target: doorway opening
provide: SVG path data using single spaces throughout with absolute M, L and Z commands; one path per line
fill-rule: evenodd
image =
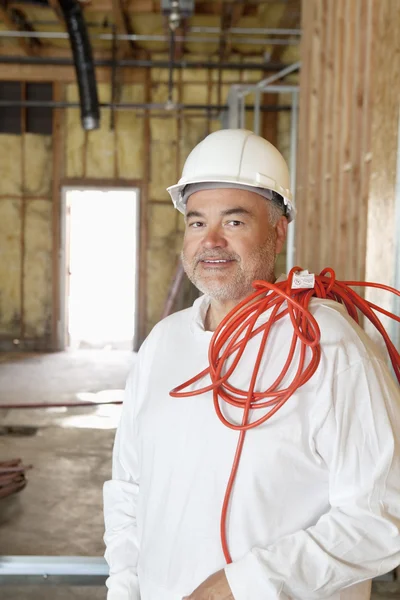
M 61 349 L 108 349 L 129 350 L 136 349 L 139 228 L 139 190 L 135 188 L 121 188 L 63 187 L 63 222 L 61 292 L 61 320 L 60 327 Z

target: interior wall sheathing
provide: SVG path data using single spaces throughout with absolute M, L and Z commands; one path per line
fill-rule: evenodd
M 0 201 L 0 316 L 0 337 L 12 338 L 16 338 L 20 337 L 21 317 L 21 259 L 22 255 L 21 238 L 21 213 L 22 199 L 16 197 L 8 198 L 1 196 Z
M 26 202 L 24 246 L 25 246 L 23 275 L 24 279 L 24 335 L 28 338 L 37 340 L 36 348 L 44 348 L 51 338 L 51 305 L 52 283 L 52 264 L 51 260 L 52 244 L 52 204 L 50 199 L 31 199 Z
M 25 133 L 21 135 L 0 135 L 1 156 L 0 165 L 0 316 L 0 349 L 24 348 L 25 344 L 31 348 L 48 348 L 50 343 L 50 326 L 52 284 L 51 269 L 52 232 L 51 209 L 52 145 L 51 137 Z
M 400 24 L 400 3 L 396 0 L 304 0 L 302 6 L 302 57 L 299 127 L 296 243 L 297 263 L 313 271 L 319 271 L 326 266 L 332 266 L 341 279 L 364 280 L 366 276 L 389 284 L 393 276 L 393 218 L 396 152 L 398 140 L 398 103 L 400 95 L 400 39 L 398 35 Z

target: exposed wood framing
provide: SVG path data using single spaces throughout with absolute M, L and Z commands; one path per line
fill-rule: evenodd
M 49 5 L 53 10 L 57 18 L 57 19 L 63 26 L 65 29 L 65 20 L 61 9 L 58 0 L 48 0 Z
M 234 2 L 223 4 L 221 16 L 221 28 L 222 34 L 220 40 L 220 58 L 221 62 L 228 58 L 231 52 L 232 40 L 230 36 L 226 34 L 226 31 L 237 26 L 238 22 L 243 15 L 245 10 L 245 4 L 240 0 L 234 0 Z
M 151 141 L 150 118 L 150 111 L 145 111 L 144 142 L 144 154 L 145 158 L 143 176 L 143 182 L 140 192 L 140 233 L 139 246 L 140 260 L 138 290 L 138 331 L 136 336 L 139 347 L 146 337 L 147 319 L 147 260 L 148 238 L 148 215 L 149 193 L 149 187 L 151 168 Z M 146 71 L 145 96 L 145 103 L 151 102 L 151 72 L 148 68 Z M 133 349 L 138 351 L 138 348 Z
M 22 11 L 18 8 L 5 7 L 3 3 L 0 0 L 0 17 L 7 29 L 13 31 L 17 29 L 19 31 L 26 31 L 33 32 L 34 29 L 27 19 Z M 35 38 L 18 38 L 17 42 L 19 47 L 20 47 L 25 55 L 32 55 L 37 54 L 41 46 L 40 40 Z
M 52 221 L 53 241 L 52 264 L 52 321 L 51 342 L 53 351 L 63 349 L 63 340 L 59 340 L 59 322 L 64 320 L 61 319 L 60 288 L 60 264 L 59 255 L 61 239 L 60 221 L 61 219 L 60 211 L 61 203 L 61 186 L 60 184 L 64 166 L 64 155 L 63 151 L 64 143 L 63 127 L 65 112 L 60 109 L 53 110 L 53 156 L 52 189 Z M 58 82 L 53 85 L 53 94 L 54 100 L 59 101 L 63 100 L 64 92 L 64 86 Z
M 72 83 L 76 81 L 76 71 L 74 67 L 70 66 L 29 65 L 23 65 L 1 64 L 1 79 L 8 81 L 54 82 Z M 145 69 L 135 69 L 119 67 L 119 83 L 144 83 L 145 79 Z M 95 67 L 97 83 L 111 83 L 111 69 L 107 67 Z
M 370 184 L 370 162 L 367 158 L 371 149 L 371 123 L 373 115 L 373 106 L 371 102 L 371 51 L 374 39 L 374 29 L 370 17 L 372 0 L 362 1 L 343 0 L 337 3 L 313 1 L 303 3 L 303 27 L 298 160 L 296 201 L 301 208 L 297 221 L 296 263 L 318 273 L 324 266 L 333 266 L 339 279 L 364 280 L 365 267 L 368 202 L 368 192 Z
M 123 0 L 112 0 L 112 6 L 114 21 L 117 33 L 125 35 L 131 35 L 132 33 L 128 14 L 127 14 Z M 117 57 L 132 55 L 135 48 L 133 41 L 127 40 L 119 40 L 117 47 Z
M 278 145 L 278 112 L 274 112 L 266 112 L 262 114 L 262 126 L 261 135 L 265 138 L 271 143 L 276 146 Z M 279 96 L 275 93 L 266 93 L 262 95 L 263 104 L 266 104 L 274 106 L 278 105 L 278 100 Z

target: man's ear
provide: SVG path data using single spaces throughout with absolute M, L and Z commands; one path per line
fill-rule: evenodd
M 281 216 L 278 221 L 275 227 L 276 235 L 276 246 L 275 250 L 277 255 L 282 251 L 287 235 L 288 221 L 285 216 Z

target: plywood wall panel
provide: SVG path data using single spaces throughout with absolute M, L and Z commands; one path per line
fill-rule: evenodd
M 371 170 L 368 203 L 366 246 L 366 280 L 394 284 L 394 274 L 400 257 L 395 255 L 396 249 L 396 182 L 397 154 L 400 141 L 398 137 L 398 129 L 400 89 L 400 40 L 399 36 L 400 18 L 400 3 L 395 0 L 383 0 L 374 14 L 378 38 L 385 41 L 376 47 L 371 59 L 375 74 L 373 85 L 374 91 L 371 130 L 371 158 L 369 165 Z M 368 299 L 393 312 L 393 300 L 390 295 L 379 290 L 370 289 L 367 293 Z
M 21 326 L 21 206 L 22 200 L 17 198 L 7 199 L 1 198 L 0 203 L 0 313 L 0 336 L 12 336 L 19 337 Z
M 52 208 L 50 200 L 38 199 L 26 201 L 25 218 L 25 232 L 24 277 L 24 328 L 25 336 L 29 338 L 50 338 L 51 299 L 52 289 L 52 265 L 51 261 L 52 241 Z
M 297 183 L 296 201 L 297 205 L 296 239 L 297 263 L 314 271 L 318 271 L 325 266 L 332 266 L 341 279 L 363 279 L 365 275 L 365 259 L 367 252 L 367 214 L 372 214 L 370 172 L 384 173 L 382 156 L 395 158 L 394 148 L 397 143 L 397 118 L 393 107 L 398 101 L 399 43 L 393 32 L 400 26 L 399 3 L 395 0 L 336 0 L 304 0 L 302 7 L 302 60 Z M 386 142 L 386 153 L 382 149 Z M 376 145 L 381 138 L 381 146 Z M 371 151 L 375 143 L 376 151 Z
M 24 159 L 23 163 L 24 169 L 24 194 L 31 196 L 50 196 L 51 192 L 52 162 L 52 140 L 51 136 L 46 136 L 26 133 L 23 138 L 23 145 Z
M 21 137 L 16 135 L 0 134 L 0 196 L 7 195 L 14 195 L 19 196 L 22 191 L 22 150 Z

